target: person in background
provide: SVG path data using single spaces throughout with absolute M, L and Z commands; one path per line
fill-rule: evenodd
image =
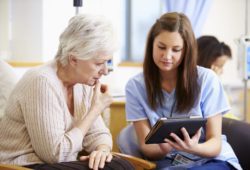
M 224 93 L 223 87 L 215 73 L 209 69 L 197 66 L 197 43 L 189 19 L 182 13 L 173 12 L 164 14 L 154 23 L 149 32 L 146 45 L 145 56 L 143 66 L 143 72 L 131 78 L 126 85 L 126 113 L 127 121 L 132 122 L 132 126 L 128 126 L 120 133 L 119 138 L 127 139 L 126 142 L 118 139 L 118 143 L 121 151 L 131 150 L 125 147 L 139 147 L 139 151 L 148 159 L 156 161 L 157 165 L 157 169 L 163 170 L 176 169 L 203 170 L 214 169 L 227 170 L 242 169 L 233 150 L 227 141 L 225 136 L 221 134 L 222 126 L 222 115 L 226 113 L 230 108 L 229 104 Z M 183 140 L 174 133 L 170 134 L 174 141 L 165 138 L 165 143 L 153 144 L 145 144 L 145 138 L 158 119 L 163 118 L 188 118 L 192 116 L 199 116 L 207 119 L 206 127 L 198 130 L 194 136 L 190 136 L 184 126 L 181 130 L 184 137 Z M 128 140 L 134 140 L 137 146 L 127 146 Z M 135 131 L 136 137 L 133 139 L 133 131 Z
M 111 59 L 115 48 L 114 35 L 111 23 L 103 17 L 85 14 L 75 16 L 71 18 L 68 25 L 60 37 L 58 50 L 54 60 L 43 65 L 32 69 L 26 72 L 22 78 L 17 84 L 11 94 L 6 107 L 6 112 L 0 122 L 0 162 L 4 164 L 12 164 L 19 165 L 34 169 L 92 169 L 96 170 L 100 168 L 111 169 L 134 169 L 126 160 L 118 158 L 113 158 L 111 153 L 112 145 L 112 140 L 110 132 L 105 125 L 100 113 L 112 103 L 112 98 L 108 91 L 107 86 L 101 84 L 99 80 L 102 76 L 108 74 L 107 62 Z M 78 152 L 84 150 L 90 154 L 86 156 L 80 156 L 80 161 L 77 161 Z
M 216 74 L 221 75 L 223 72 L 223 68 L 226 62 L 232 58 L 231 50 L 229 46 L 223 42 L 220 42 L 216 37 L 206 35 L 208 36 L 202 36 L 197 39 L 198 49 L 198 57 L 197 64 L 203 67 L 212 69 Z
M 207 35 L 203 35 L 205 36 L 202 36 L 197 39 L 198 49 L 198 55 L 197 64 L 200 66 L 211 69 L 219 76 L 222 74 L 223 74 L 223 70 L 225 63 L 231 59 L 232 59 L 232 57 L 231 50 L 229 46 L 223 42 L 220 42 L 216 37 Z M 226 114 L 225 113 L 224 117 L 232 118 L 235 119 L 239 119 L 230 112 Z

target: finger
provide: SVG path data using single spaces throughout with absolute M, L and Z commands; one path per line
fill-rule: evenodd
M 106 160 L 107 157 L 106 153 L 103 153 L 100 160 L 99 164 L 99 168 L 104 168 L 104 167 Z
M 202 128 L 200 128 L 192 138 L 192 139 L 195 138 L 200 139 L 201 133 Z
M 98 152 L 95 157 L 94 159 L 93 168 L 94 170 L 98 170 L 98 168 L 100 164 L 102 154 L 99 152 Z
M 174 142 L 166 138 L 165 137 L 164 141 L 169 144 L 172 148 L 174 148 L 178 150 L 180 148 L 177 143 Z
M 178 136 L 174 133 L 170 133 L 170 135 L 174 140 L 177 144 L 178 142 L 179 141 L 183 141 L 178 137 L 180 136 Z
M 99 81 L 97 81 L 94 89 L 95 92 L 100 92 L 101 84 Z
M 181 131 L 183 135 L 184 139 L 184 141 L 190 140 L 190 137 L 186 129 L 184 127 L 180 129 L 182 130 Z
M 91 100 L 96 100 L 99 95 L 100 95 L 101 91 L 100 92 L 101 85 L 99 81 L 98 80 L 94 88 L 94 90 L 93 99 Z
M 92 169 L 94 168 L 94 164 L 95 158 L 96 153 L 94 152 L 92 152 L 89 158 L 89 168 Z
M 110 153 L 109 153 L 107 158 L 106 161 L 107 162 L 111 162 L 111 161 L 113 157 L 114 156 Z
M 89 158 L 89 156 L 81 156 L 80 159 L 82 161 L 88 160 Z

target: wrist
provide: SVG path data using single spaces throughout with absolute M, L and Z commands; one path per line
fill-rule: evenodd
M 109 146 L 105 145 L 99 145 L 96 149 L 96 150 L 106 152 L 111 152 L 111 148 Z

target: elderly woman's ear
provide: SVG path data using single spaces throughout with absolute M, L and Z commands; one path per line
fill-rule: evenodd
M 76 66 L 78 62 L 78 60 L 74 55 L 70 54 L 68 58 L 68 63 L 72 66 Z

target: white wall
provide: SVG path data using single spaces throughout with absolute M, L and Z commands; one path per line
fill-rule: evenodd
M 0 54 L 1 58 L 5 58 L 4 59 L 8 58 L 9 54 L 9 29 L 10 31 L 9 22 L 9 16 L 10 18 L 8 11 L 9 5 L 9 1 L 7 0 L 1 0 L 0 3 L 0 36 Z
M 41 61 L 43 54 L 42 36 L 43 38 L 42 25 L 43 25 L 42 20 L 42 1 L 27 0 L 23 1 L 17 0 L 9 0 L 10 4 L 10 12 L 9 10 L 10 15 L 11 35 L 10 45 L 11 55 L 11 59 L 18 60 L 22 60 Z
M 209 13 L 207 19 L 203 28 L 202 34 L 216 35 L 220 41 L 224 41 L 226 43 L 231 47 L 233 55 L 233 59 L 226 64 L 225 67 L 224 72 L 221 78 L 222 78 L 223 83 L 228 84 L 240 84 L 242 80 L 238 77 L 237 66 L 237 46 L 234 40 L 245 34 L 245 0 L 214 0 Z
M 58 44 L 58 38 L 60 34 L 66 26 L 68 21 L 71 16 L 75 15 L 75 9 L 73 6 L 73 0 L 21 0 L 0 0 L 0 52 L 1 58 L 9 58 L 17 60 L 46 61 L 53 58 L 56 52 Z M 224 74 L 222 78 L 223 83 L 228 84 L 241 84 L 241 80 L 238 78 L 237 67 L 237 47 L 234 40 L 245 33 L 245 4 L 246 0 L 214 0 L 201 34 L 209 34 L 217 36 L 219 40 L 223 41 L 231 46 L 233 54 L 233 59 L 225 67 Z M 79 12 L 97 13 L 104 14 L 113 21 L 119 39 L 124 38 L 122 33 L 125 26 L 121 24 L 121 14 L 124 10 L 124 5 L 121 1 L 113 0 L 84 0 L 82 9 L 81 7 Z M 119 50 L 115 56 L 115 66 L 120 61 Z M 116 69 L 112 75 L 117 75 L 110 78 L 119 77 L 119 68 L 116 67 Z M 131 77 L 133 72 L 125 72 L 121 71 L 122 75 L 126 74 L 126 77 Z M 122 78 L 118 86 L 122 84 L 122 88 L 127 80 Z M 250 1 L 248 5 L 250 9 Z M 10 33 L 10 28 L 12 29 Z M 250 21 L 250 13 L 249 16 Z
M 75 9 L 73 6 L 73 0 L 0 0 L 0 58 L 17 60 L 42 61 L 46 61 L 53 58 L 57 49 L 59 35 L 66 26 L 68 21 L 71 16 L 75 15 Z M 237 73 L 237 47 L 234 40 L 244 34 L 245 34 L 245 4 L 246 0 L 213 0 L 210 11 L 202 31 L 202 34 L 208 34 L 217 36 L 222 41 L 223 41 L 231 46 L 233 54 L 233 59 L 225 67 L 224 74 L 222 78 L 223 83 L 232 86 L 242 86 L 242 82 Z M 86 12 L 103 14 L 111 19 L 117 31 L 118 39 L 125 38 L 123 34 L 124 30 L 124 26 L 121 22 L 121 16 L 124 10 L 124 5 L 121 1 L 113 0 L 83 0 L 83 6 L 80 10 L 80 12 Z M 118 51 L 115 56 L 115 70 L 108 76 L 103 78 L 102 81 L 108 83 L 113 94 L 124 94 L 124 88 L 127 81 L 130 77 L 141 71 L 141 68 L 120 68 L 116 67 L 120 60 Z M 250 12 L 248 12 L 248 32 L 250 35 Z M 250 0 L 248 0 L 248 9 L 250 9 Z M 243 102 L 238 100 L 235 103 L 241 104 Z M 243 111 L 233 111 L 239 113 Z

